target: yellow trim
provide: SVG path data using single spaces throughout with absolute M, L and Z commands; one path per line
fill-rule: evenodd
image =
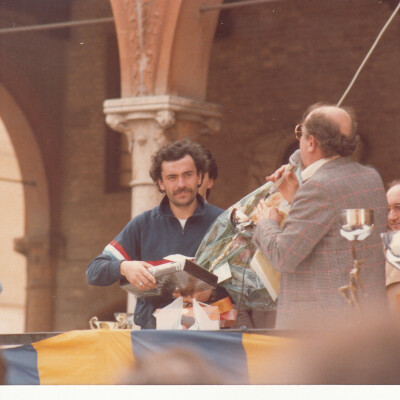
M 124 372 L 134 367 L 134 358 L 132 349 L 131 330 L 99 330 L 72 331 L 32 344 L 37 351 L 39 379 L 41 385 L 55 385 L 60 384 L 67 385 L 116 384 Z
M 247 360 L 249 381 L 250 384 L 268 384 L 271 371 L 273 371 L 280 354 L 290 345 L 291 345 L 295 339 L 275 336 L 270 336 L 244 333 L 242 336 L 242 344 L 245 350 L 247 356 Z

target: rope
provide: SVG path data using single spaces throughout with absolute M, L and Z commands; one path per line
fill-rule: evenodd
M 338 108 L 339 107 L 348 93 L 352 87 L 357 78 L 368 59 L 374 50 L 384 32 L 385 32 L 387 28 L 399 10 L 400 8 L 400 1 L 399 3 L 386 23 L 380 32 L 372 46 L 364 59 L 359 67 L 352 80 L 345 91 L 341 98 L 337 104 Z
M 37 31 L 53 29 L 57 29 L 71 27 L 87 25 L 109 22 L 115 21 L 113 17 L 106 17 L 104 18 L 93 19 L 89 20 L 73 21 L 36 25 L 18 27 L 4 28 L 0 29 L 0 34 Z
M 245 1 L 239 1 L 231 3 L 224 4 L 210 5 L 201 5 L 199 9 L 200 12 L 205 12 L 209 11 L 218 10 L 230 9 L 238 7 L 254 5 L 260 4 L 267 3 L 282 1 L 283 0 L 249 0 Z
M 15 183 L 21 183 L 25 185 L 30 185 L 35 186 L 36 184 L 36 182 L 32 181 L 27 181 L 12 179 L 8 178 L 4 178 L 0 177 L 0 181 Z

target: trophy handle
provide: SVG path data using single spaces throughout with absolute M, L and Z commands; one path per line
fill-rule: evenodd
M 126 328 L 128 323 L 127 320 L 127 315 L 122 313 L 116 317 L 116 321 L 118 322 L 117 329 L 124 329 Z
M 99 321 L 97 316 L 92 317 L 89 321 L 89 325 L 91 329 L 99 329 Z

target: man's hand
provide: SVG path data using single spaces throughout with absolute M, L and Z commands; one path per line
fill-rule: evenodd
M 121 275 L 125 276 L 128 281 L 136 287 L 141 290 L 149 290 L 157 287 L 156 279 L 154 277 L 148 270 L 147 268 L 153 266 L 143 261 L 123 261 L 120 265 L 120 269 Z
M 271 181 L 275 183 L 277 181 L 283 176 L 286 178 L 283 181 L 278 187 L 279 192 L 281 193 L 285 200 L 291 203 L 296 192 L 299 187 L 299 183 L 297 178 L 293 171 L 293 170 L 290 164 L 287 164 L 282 166 L 271 175 L 266 177 L 266 181 Z
M 283 216 L 279 213 L 278 209 L 274 207 L 270 207 L 266 205 L 266 200 L 262 199 L 258 204 L 256 210 L 255 209 L 255 214 L 257 221 L 261 221 L 263 219 L 271 219 L 275 221 L 280 225 L 283 219 Z

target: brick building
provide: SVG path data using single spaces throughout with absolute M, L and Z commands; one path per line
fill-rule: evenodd
M 123 311 L 127 297 L 117 286 L 102 288 L 88 286 L 85 275 L 86 266 L 121 229 L 131 216 L 156 205 L 159 196 L 148 175 L 149 157 L 161 144 L 188 135 L 211 149 L 218 162 L 220 174 L 209 200 L 224 209 L 263 183 L 265 176 L 279 166 L 296 146 L 293 129 L 308 105 L 318 101 L 337 103 L 361 62 L 394 8 L 394 1 L 362 0 L 336 0 L 274 1 L 220 10 L 211 10 L 203 7 L 222 5 L 221 0 L 4 0 L 0 3 L 0 117 L 14 148 L 22 180 L 36 185 L 23 185 L 24 206 L 23 236 L 15 238 L 13 251 L 26 256 L 26 278 L 13 280 L 0 296 L 0 313 L 8 290 L 25 290 L 26 304 L 24 311 L 26 331 L 85 329 L 92 315 L 110 319 L 113 311 Z M 359 155 L 361 162 L 375 166 L 386 182 L 399 177 L 400 80 L 398 75 L 400 20 L 398 15 L 391 24 L 344 102 L 357 111 L 362 145 Z M 13 266 L 4 259 L 0 262 L 0 282 L 10 272 Z M 63 21 L 93 21 L 61 28 L 45 25 Z M 16 29 L 41 25 L 43 29 Z

